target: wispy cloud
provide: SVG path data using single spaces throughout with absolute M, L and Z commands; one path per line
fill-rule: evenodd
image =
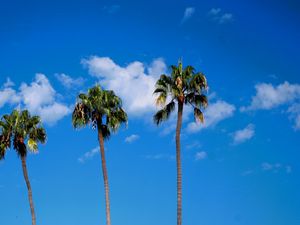
M 188 124 L 187 129 L 188 132 L 193 133 L 197 132 L 205 128 L 211 127 L 214 126 L 221 121 L 232 116 L 233 116 L 235 110 L 235 106 L 224 101 L 220 100 L 219 100 L 214 103 L 210 104 L 204 112 L 205 122 L 204 124 L 199 124 L 195 122 L 192 122 Z
M 231 13 L 222 13 L 222 9 L 220 8 L 211 8 L 213 9 L 209 10 L 208 15 L 215 21 L 220 24 L 224 24 L 227 23 L 232 22 L 234 18 L 233 19 L 233 14 Z
M 290 165 L 285 165 L 281 163 L 276 163 L 262 162 L 258 167 L 246 170 L 241 173 L 242 176 L 247 176 L 255 174 L 264 173 L 273 173 L 288 174 L 292 173 L 292 166 Z
M 154 60 L 150 65 L 145 65 L 144 63 L 137 61 L 132 62 L 123 67 L 117 64 L 109 57 L 102 57 L 94 56 L 82 60 L 82 64 L 88 68 L 90 75 L 97 77 L 105 88 L 115 90 L 116 94 L 123 99 L 125 109 L 130 114 L 134 116 L 140 116 L 155 111 L 155 97 L 153 93 L 156 81 L 162 73 L 166 72 L 167 67 L 163 59 L 159 58 Z
M 120 11 L 121 7 L 120 5 L 115 4 L 113 5 L 105 6 L 103 7 L 103 11 L 110 14 L 113 14 L 119 11 Z
M 289 82 L 285 82 L 276 86 L 269 83 L 260 83 L 255 85 L 256 93 L 252 98 L 250 105 L 241 107 L 240 110 L 242 112 L 248 111 L 263 110 L 270 110 L 280 106 L 286 105 L 289 106 L 286 112 L 289 114 L 290 118 L 294 119 L 295 123 L 295 129 L 300 129 L 300 84 L 290 84 Z
M 200 148 L 202 146 L 201 143 L 197 142 L 199 141 L 195 141 L 191 143 L 190 143 L 186 145 L 185 144 L 186 149 L 193 149 Z
M 244 171 L 240 174 L 243 176 L 247 176 L 250 175 L 254 173 L 254 170 L 249 169 Z
M 127 143 L 131 143 L 139 139 L 139 135 L 135 134 L 133 134 L 125 138 L 125 142 Z
M 214 16 L 218 15 L 221 11 L 221 8 L 213 8 L 207 13 L 209 14 L 213 16 Z
M 184 14 L 181 20 L 181 24 L 185 23 L 185 22 L 191 18 L 195 12 L 195 8 L 193 7 L 187 7 L 184 12 Z
M 197 152 L 195 155 L 195 160 L 197 161 L 202 160 L 206 158 L 207 158 L 207 153 L 204 151 L 199 151 L 201 152 Z
M 27 109 L 32 113 L 41 116 L 42 121 L 51 125 L 55 124 L 59 120 L 70 113 L 70 108 L 66 105 L 57 101 L 57 94 L 47 78 L 44 74 L 39 73 L 35 75 L 35 80 L 29 84 L 23 83 L 21 85 L 18 92 L 11 87 L 13 83 L 10 81 L 5 83 L 3 87 L 0 91 L 0 107 L 7 103 L 14 105 L 24 106 Z
M 171 161 L 175 160 L 175 155 L 167 154 L 155 154 L 153 155 L 146 155 L 145 158 L 149 160 L 171 160 Z
M 290 118 L 294 120 L 294 129 L 296 130 L 300 130 L 300 103 L 294 103 L 288 108 L 287 113 L 288 113 Z
M 78 158 L 78 162 L 83 164 L 84 163 L 89 160 L 91 160 L 98 152 L 99 154 L 100 149 L 99 151 L 99 147 L 96 147 L 91 150 L 85 153 L 80 157 Z
M 232 135 L 233 139 L 233 143 L 236 144 L 240 144 L 246 141 L 251 139 L 254 136 L 255 132 L 255 128 L 253 124 L 249 124 L 243 129 L 235 131 Z
M 283 165 L 280 163 L 276 163 L 272 164 L 267 162 L 265 162 L 261 164 L 261 167 L 262 171 L 267 171 L 276 173 L 280 171 L 284 171 L 288 174 L 292 172 L 292 167 L 289 165 Z
M 77 78 L 73 78 L 70 76 L 66 74 L 62 73 L 60 74 L 55 74 L 55 76 L 61 84 L 65 87 L 69 89 L 74 88 L 75 88 L 79 87 L 83 85 L 85 80 L 81 77 Z

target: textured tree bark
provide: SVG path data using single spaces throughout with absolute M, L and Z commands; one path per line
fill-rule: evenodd
M 106 212 L 106 223 L 107 225 L 111 225 L 110 208 L 109 191 L 108 177 L 106 165 L 105 155 L 104 144 L 104 140 L 103 135 L 101 129 L 100 130 L 98 126 L 98 136 L 100 147 L 100 151 L 102 164 L 102 168 L 104 183 L 105 194 Z
M 181 161 L 180 142 L 180 135 L 182 124 L 183 104 L 183 102 L 179 101 L 178 104 L 178 113 L 176 131 L 176 154 L 177 174 L 177 225 L 181 225 L 182 223 L 182 174 Z
M 27 187 L 28 191 L 28 195 L 30 207 L 32 220 L 32 225 L 36 225 L 36 220 L 34 206 L 32 195 L 32 192 L 30 182 L 28 176 L 27 168 L 26 164 L 26 160 L 25 156 L 23 156 L 21 157 L 23 173 L 24 177 Z

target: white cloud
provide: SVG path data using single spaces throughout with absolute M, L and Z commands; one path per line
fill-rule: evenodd
M 0 108 L 4 106 L 4 105 L 8 103 L 9 104 L 15 104 L 19 102 L 20 101 L 20 97 L 18 95 L 15 90 L 10 87 L 6 87 L 5 84 L 2 89 L 0 91 Z
M 300 130 L 300 103 L 295 103 L 293 104 L 288 108 L 287 113 L 289 113 L 291 119 L 294 119 L 294 129 L 296 130 Z
M 127 143 L 131 143 L 139 139 L 139 135 L 133 134 L 125 138 L 125 142 Z
M 254 171 L 250 169 L 245 171 L 244 171 L 240 174 L 243 176 L 247 176 L 253 174 L 254 172 Z
M 54 102 L 54 103 L 40 108 L 38 113 L 41 117 L 42 121 L 47 123 L 50 124 L 54 124 L 54 123 L 70 113 L 70 108 L 60 103 Z
M 262 170 L 267 170 L 265 171 L 269 170 L 272 170 L 273 169 L 273 165 L 269 163 L 265 162 L 263 164 L 262 162 L 261 168 L 262 166 Z
M 289 165 L 285 165 L 285 166 L 280 163 L 276 163 L 272 164 L 267 162 L 265 162 L 261 164 L 261 169 L 264 171 L 268 171 L 276 173 L 279 172 L 283 171 L 288 174 L 292 172 L 292 167 Z
M 6 82 L 6 84 L 5 82 L 3 86 L 6 88 L 11 87 L 15 85 L 8 76 Z
M 76 88 L 83 85 L 84 81 L 85 80 L 81 77 L 77 78 L 73 78 L 68 75 L 67 75 L 63 73 L 59 74 L 55 74 L 55 76 L 62 85 L 69 89 L 72 88 Z
M 49 124 L 54 124 L 58 120 L 70 113 L 69 107 L 56 101 L 56 91 L 54 90 L 46 76 L 43 74 L 36 74 L 35 79 L 30 85 L 23 83 L 21 85 L 18 92 L 11 88 L 12 87 L 7 87 L 0 91 L 0 108 L 6 103 L 10 103 L 16 105 L 18 104 L 27 109 L 32 113 L 41 116 L 42 121 Z M 10 80 L 10 86 L 12 83 Z
M 255 133 L 255 129 L 253 128 L 255 128 L 253 124 L 249 124 L 248 126 L 243 129 L 235 131 L 233 134 L 233 140 L 234 144 L 239 144 L 251 139 L 254 135 Z
M 182 17 L 181 24 L 182 24 L 192 17 L 195 12 L 195 8 L 193 7 L 187 7 L 184 12 L 183 19 Z
M 203 128 L 207 128 L 215 125 L 221 121 L 232 116 L 233 116 L 235 110 L 235 106 L 224 101 L 220 100 L 217 101 L 217 102 L 210 104 L 204 112 L 205 123 L 203 124 L 199 124 L 195 122 L 192 122 L 188 124 L 187 129 L 188 132 L 193 133 L 197 132 L 203 129 Z
M 110 14 L 113 14 L 117 12 L 121 9 L 121 6 L 116 4 L 113 5 L 105 6 L 103 8 L 104 11 Z
M 91 150 L 85 153 L 80 157 L 78 158 L 78 162 L 83 163 L 84 163 L 88 160 L 92 159 L 96 154 L 100 152 L 100 151 L 99 147 L 96 147 Z
M 214 16 L 219 14 L 221 11 L 221 9 L 219 8 L 212 8 L 209 12 L 210 15 L 214 15 Z
M 288 173 L 288 174 L 292 172 L 292 167 L 288 165 L 289 166 L 284 167 L 286 168 L 286 173 Z
M 111 59 L 108 57 L 102 57 L 94 56 L 87 59 L 83 59 L 81 63 L 88 68 L 90 74 L 98 78 L 106 89 L 114 90 L 118 96 L 122 98 L 124 105 L 124 107 L 129 114 L 136 116 L 140 116 L 150 111 L 154 111 L 155 107 L 155 99 L 153 93 L 156 81 L 163 72 L 164 74 L 167 68 L 162 58 L 156 59 L 148 66 L 139 61 L 135 61 L 124 67 L 117 64 Z
M 29 110 L 36 113 L 39 109 L 41 106 L 50 104 L 54 102 L 55 92 L 49 81 L 45 75 L 43 74 L 36 74 L 35 79 L 36 80 L 29 85 L 25 84 L 27 83 L 22 83 L 20 89 L 20 94 L 24 103 Z
M 250 106 L 244 106 L 239 109 L 243 112 L 245 111 L 264 110 L 270 110 L 283 105 L 287 105 L 289 106 L 286 112 L 287 112 L 292 120 L 293 118 L 295 122 L 294 129 L 300 129 L 300 102 L 299 104 L 300 96 L 300 84 L 290 84 L 288 81 L 283 83 L 276 86 L 268 83 L 262 83 L 255 85 L 256 93 L 252 98 Z
M 199 151 L 201 152 L 197 152 L 195 155 L 195 159 L 196 161 L 205 159 L 207 157 L 207 153 L 204 151 Z
M 151 160 L 160 160 L 164 159 L 168 160 L 172 160 L 172 161 L 176 159 L 177 158 L 173 155 L 169 154 L 156 154 L 154 155 L 146 155 L 145 158 Z
M 256 93 L 256 95 L 252 97 L 252 100 L 250 106 L 244 107 L 241 108 L 241 111 L 246 111 L 262 109 L 271 109 L 277 107 L 277 106 L 289 103 L 297 99 L 300 99 L 300 85 L 296 84 L 290 84 L 287 82 L 283 82 L 285 83 L 280 84 L 277 86 L 273 86 L 272 84 L 262 83 L 255 85 Z
M 222 12 L 221 8 L 212 8 L 208 13 L 209 16 L 215 21 L 220 24 L 223 24 L 228 23 L 233 21 L 233 14 L 229 13 L 222 13 L 221 10 Z
M 226 13 L 222 15 L 219 20 L 219 24 L 220 22 L 221 24 L 233 21 L 233 14 L 229 13 Z

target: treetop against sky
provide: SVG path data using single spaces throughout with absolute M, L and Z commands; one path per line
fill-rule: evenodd
M 79 93 L 84 93 L 96 84 L 107 90 L 113 90 L 122 100 L 123 106 L 128 115 L 128 126 L 122 127 L 104 144 L 109 177 L 112 224 L 148 225 L 156 223 L 167 225 L 176 223 L 176 170 L 175 143 L 176 113 L 158 127 L 153 123 L 153 115 L 159 108 L 155 103 L 154 87 L 161 74 L 170 74 L 172 65 L 177 65 L 180 58 L 184 66 L 191 65 L 198 71 L 204 73 L 208 81 L 208 107 L 203 111 L 205 118 L 204 124 L 195 123 L 192 107 L 184 107 L 181 141 L 183 180 L 183 224 L 230 225 L 234 224 L 249 225 L 296 225 L 300 223 L 299 210 L 300 206 L 299 183 L 300 81 L 299 75 L 300 5 L 297 1 L 226 1 L 65 1 L 18 1 L 0 2 L 0 115 L 9 114 L 15 109 L 28 109 L 31 114 L 40 116 L 47 134 L 47 144 L 41 144 L 37 155 L 29 154 L 26 159 L 35 201 L 37 223 L 44 225 L 76 225 L 105 223 L 104 196 L 97 133 L 90 129 L 73 130 L 71 116 Z M 13 151 L 8 151 L 4 161 L 0 162 L 1 225 L 30 225 L 30 217 L 26 189 L 19 158 Z

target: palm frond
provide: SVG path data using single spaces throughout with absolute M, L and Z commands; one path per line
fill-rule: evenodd
M 91 120 L 91 113 L 86 105 L 81 102 L 76 104 L 74 110 L 72 114 L 72 123 L 74 128 L 80 128 L 86 126 Z
M 168 119 L 171 113 L 174 111 L 175 107 L 175 103 L 176 102 L 172 101 L 169 103 L 163 108 L 156 113 L 153 118 L 154 122 L 158 125 L 162 122 Z
M 194 108 L 194 116 L 196 121 L 199 122 L 204 123 L 204 116 L 202 112 L 199 108 Z
M 107 139 L 110 135 L 110 130 L 117 131 L 121 124 L 126 123 L 128 119 L 126 114 L 122 107 L 122 100 L 111 90 L 106 90 L 102 89 L 99 85 L 97 85 L 89 89 L 87 94 L 81 94 L 78 96 L 79 102 L 75 106 L 72 116 L 72 123 L 75 128 L 83 127 L 92 122 L 92 128 L 98 128 L 98 131 L 102 131 L 103 134 Z

